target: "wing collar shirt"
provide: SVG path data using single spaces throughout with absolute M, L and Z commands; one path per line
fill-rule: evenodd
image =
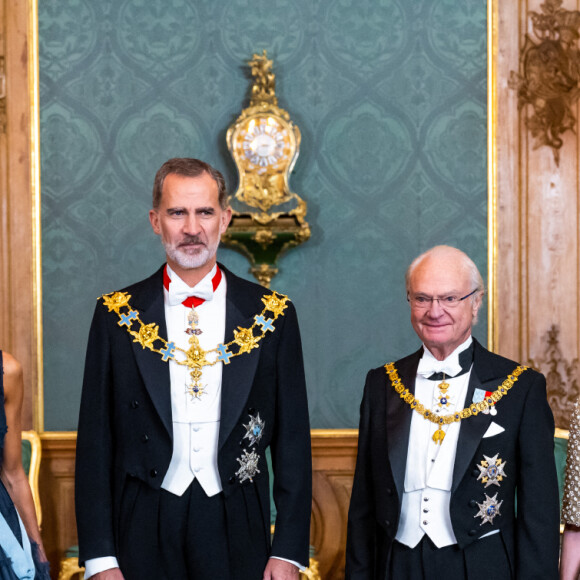
M 401 513 L 396 540 L 412 548 L 416 546 L 426 533 L 438 548 L 457 543 L 452 527 L 449 508 L 453 472 L 460 426 L 460 421 L 444 426 L 445 437 L 441 444 L 436 444 L 432 437 L 438 427 L 422 417 L 419 413 L 412 412 Z M 448 406 L 439 407 L 439 381 L 426 379 L 436 371 L 451 375 L 460 373 L 459 354 L 471 345 L 472 340 L 471 336 L 443 361 L 437 361 L 426 347 L 419 364 L 415 385 L 415 397 L 438 414 L 443 416 L 464 408 L 465 401 L 471 370 L 457 377 L 444 379 L 450 385 L 447 393 Z
M 171 359 L 169 363 L 173 430 L 173 455 L 161 487 L 178 496 L 182 495 L 196 477 L 207 496 L 212 496 L 222 491 L 217 462 L 218 443 L 220 420 L 222 371 L 223 363 L 219 362 L 212 366 L 205 366 L 202 370 L 201 384 L 204 392 L 197 398 L 186 391 L 191 382 L 190 370 Z M 217 264 L 208 275 L 186 294 L 207 296 L 205 302 L 195 308 L 199 319 L 196 327 L 202 332 L 197 336 L 202 350 L 212 350 L 225 340 L 226 281 L 223 275 L 217 288 L 212 292 L 212 280 L 217 270 Z M 185 351 L 189 348 L 188 317 L 191 309 L 171 299 L 169 290 L 164 289 L 166 317 L 168 340 Z M 171 280 L 170 290 L 179 292 L 184 283 L 167 265 L 167 272 Z M 201 286 L 199 294 L 195 291 Z

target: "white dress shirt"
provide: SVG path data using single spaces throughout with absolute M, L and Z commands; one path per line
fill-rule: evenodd
M 413 549 L 426 533 L 438 548 L 457 543 L 452 527 L 449 508 L 453 472 L 460 426 L 460 421 L 441 426 L 445 433 L 445 437 L 441 444 L 436 444 L 432 438 L 438 426 L 422 417 L 418 412 L 412 412 L 401 513 L 396 540 Z M 471 346 L 472 338 L 470 337 L 442 362 L 447 364 L 442 367 L 426 347 L 418 369 L 415 385 L 415 397 L 428 408 L 429 404 L 434 412 L 443 416 L 464 408 L 466 395 L 471 371 L 454 378 L 445 378 L 446 382 L 450 384 L 447 394 L 448 406 L 439 407 L 439 381 L 428 380 L 425 376 L 431 376 L 434 368 L 446 368 L 460 371 L 461 367 L 458 360 L 459 353 Z
M 201 382 L 203 394 L 198 398 L 188 394 L 187 387 L 192 383 L 188 367 L 169 360 L 173 430 L 173 455 L 161 487 L 180 497 L 196 477 L 206 494 L 210 497 L 222 491 L 217 462 L 221 401 L 221 389 L 223 362 L 203 367 Z M 224 275 L 211 298 L 195 308 L 199 318 L 197 326 L 202 332 L 197 338 L 202 349 L 211 350 L 224 341 L 225 323 L 226 279 Z M 186 351 L 189 347 L 189 336 L 185 331 L 189 326 L 187 318 L 191 309 L 180 304 L 170 305 L 168 290 L 164 289 L 166 322 L 169 342 Z M 172 281 L 170 287 L 174 284 L 184 284 L 167 265 L 167 272 Z M 210 283 L 217 270 L 217 264 L 199 284 Z

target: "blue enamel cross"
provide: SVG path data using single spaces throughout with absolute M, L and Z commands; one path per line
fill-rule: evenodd
M 129 329 L 131 327 L 132 323 L 132 321 L 136 319 L 138 314 L 136 311 L 131 310 L 128 314 L 120 314 L 121 319 L 118 323 L 119 327 L 120 326 L 126 325 Z
M 228 351 L 226 346 L 222 344 L 221 344 L 216 348 L 219 353 L 217 360 L 227 365 L 230 361 L 229 360 L 233 355 L 232 353 Z
M 173 342 L 169 342 L 165 348 L 160 351 L 162 354 L 162 360 L 165 362 L 171 358 L 172 358 L 174 351 L 175 345 Z
M 273 320 L 274 319 L 264 319 L 264 315 L 256 315 L 255 318 L 256 323 L 260 324 L 262 327 L 262 332 L 264 333 L 268 331 L 274 332 L 274 328 L 272 324 Z

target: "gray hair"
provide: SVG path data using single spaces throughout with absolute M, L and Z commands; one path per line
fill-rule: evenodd
M 476 265 L 466 253 L 454 247 L 445 245 L 438 245 L 426 251 L 413 260 L 407 270 L 405 275 L 406 287 L 408 293 L 410 289 L 410 281 L 413 273 L 419 264 L 428 258 L 440 254 L 455 254 L 459 256 L 463 263 L 463 268 L 468 272 L 472 289 L 477 291 L 471 298 L 473 303 L 479 295 L 485 291 L 482 277 Z
M 158 209 L 161 202 L 162 191 L 165 178 L 170 174 L 175 174 L 186 177 L 198 177 L 206 173 L 215 181 L 218 188 L 218 199 L 222 211 L 228 208 L 227 190 L 223 175 L 209 164 L 194 158 L 172 158 L 165 162 L 157 172 L 155 176 L 153 190 L 153 209 Z

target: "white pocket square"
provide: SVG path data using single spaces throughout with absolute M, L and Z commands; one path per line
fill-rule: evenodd
M 480 540 L 489 536 L 499 533 L 500 531 L 501 530 L 497 529 L 483 535 L 479 537 Z
M 489 426 L 488 428 L 483 436 L 483 438 L 491 437 L 499 434 L 506 430 L 497 423 L 492 421 Z

